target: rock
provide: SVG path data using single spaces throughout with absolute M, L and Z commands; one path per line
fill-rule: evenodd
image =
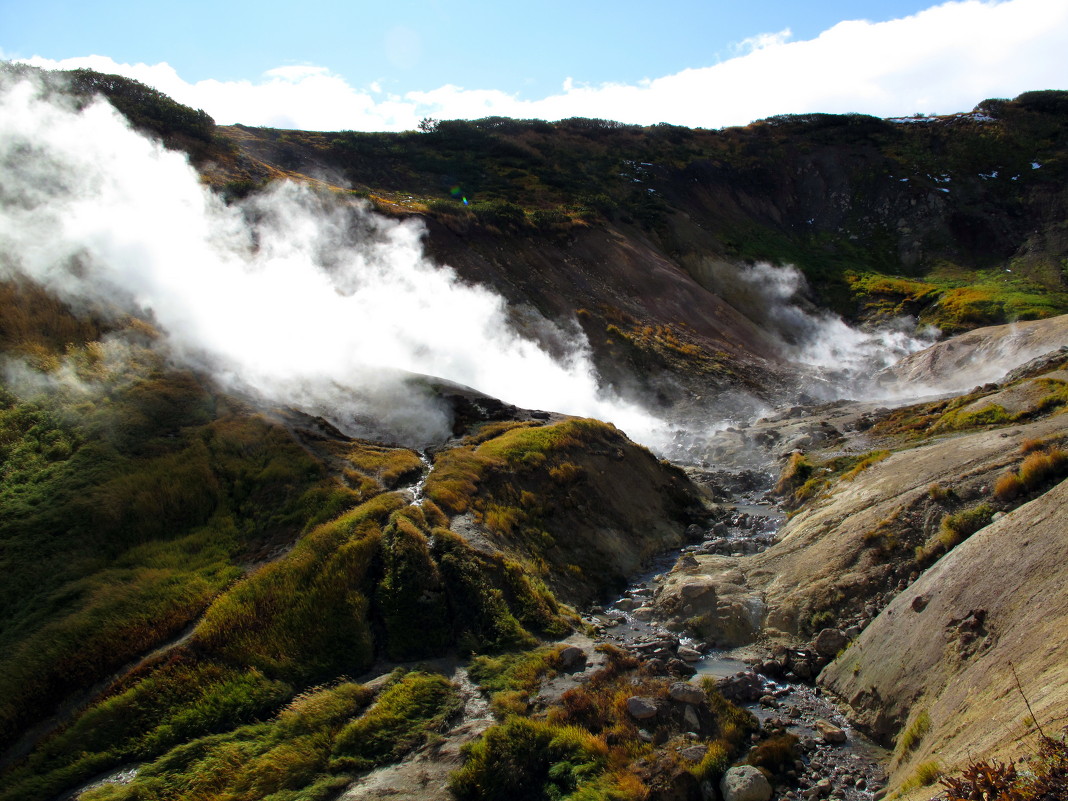
M 759 702 L 763 706 L 769 708 L 777 708 L 779 704 L 775 697 L 771 695 L 765 695 L 760 697 Z
M 657 708 L 653 699 L 645 697 L 633 696 L 626 701 L 628 713 L 637 720 L 646 720 L 655 717 L 657 713 Z
M 669 697 L 673 700 L 684 703 L 698 705 L 704 703 L 706 699 L 704 691 L 700 688 L 692 684 L 685 682 L 674 682 L 669 689 Z
M 910 605 L 912 610 L 918 613 L 924 611 L 930 600 L 930 595 L 922 594 L 914 597 Z
M 768 660 L 761 663 L 756 669 L 759 673 L 772 678 L 777 678 L 781 676 L 783 671 L 782 666 L 779 662 L 772 660 Z
M 670 674 L 680 676 L 692 676 L 696 674 L 696 669 L 690 664 L 678 658 L 672 658 L 666 663 L 667 670 Z
M 562 669 L 566 671 L 580 670 L 584 668 L 587 660 L 586 653 L 580 648 L 576 646 L 568 646 L 561 651 L 558 658 Z
M 698 716 L 693 705 L 687 705 L 683 717 L 683 721 L 685 725 L 690 732 L 700 732 L 701 728 L 700 718 Z
M 697 650 L 684 646 L 680 646 L 677 651 L 678 657 L 686 662 L 694 662 L 698 661 L 702 658 L 702 654 Z
M 815 720 L 814 726 L 820 734 L 821 739 L 826 743 L 831 744 L 838 744 L 846 742 L 847 737 L 844 730 L 827 721 L 822 719 Z
M 750 671 L 746 671 L 735 675 L 721 679 L 717 682 L 717 686 L 725 698 L 737 702 L 747 702 L 756 700 L 765 694 L 762 683 L 758 676 Z
M 692 745 L 679 750 L 679 754 L 681 757 L 689 761 L 698 762 L 703 758 L 707 751 L 707 747 L 702 745 Z
M 822 630 L 817 636 L 813 642 L 813 649 L 819 655 L 828 659 L 834 659 L 840 651 L 846 647 L 848 640 L 840 630 L 827 628 Z
M 635 602 L 633 598 L 625 597 L 619 600 L 615 603 L 615 607 L 621 611 L 628 612 L 634 608 Z
M 638 620 L 650 620 L 654 614 L 654 608 L 647 606 L 643 606 L 635 609 L 631 612 L 632 617 Z
M 680 596 L 685 600 L 693 600 L 711 593 L 714 595 L 714 583 L 710 580 L 704 581 L 692 582 L 681 585 L 679 591 Z
M 772 788 L 766 777 L 756 768 L 746 765 L 731 768 L 725 772 L 720 784 L 720 788 L 724 801 L 769 801 L 772 795 Z

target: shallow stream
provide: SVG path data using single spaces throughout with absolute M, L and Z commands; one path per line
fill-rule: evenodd
M 800 758 L 796 764 L 791 786 L 778 788 L 775 798 L 784 801 L 825 798 L 847 801 L 870 801 L 881 796 L 889 753 L 850 726 L 843 713 L 818 688 L 799 682 L 777 681 L 752 673 L 752 664 L 770 657 L 757 645 L 735 650 L 709 648 L 693 637 L 667 629 L 657 617 L 653 601 L 664 578 L 680 559 L 695 553 L 717 553 L 732 557 L 758 552 L 772 545 L 785 519 L 784 511 L 766 497 L 766 485 L 731 493 L 730 500 L 720 505 L 724 513 L 716 524 L 703 534 L 703 540 L 657 556 L 623 593 L 602 606 L 592 608 L 586 619 L 600 634 L 601 639 L 651 657 L 678 657 L 688 662 L 697 674 L 723 680 L 749 671 L 761 684 L 761 699 L 744 704 L 766 728 L 782 727 L 799 737 Z M 844 743 L 827 743 L 816 726 L 816 720 L 828 722 L 845 733 Z

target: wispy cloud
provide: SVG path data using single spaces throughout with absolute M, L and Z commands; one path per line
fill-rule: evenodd
M 737 56 L 711 66 L 703 66 L 636 84 L 585 85 L 569 78 L 558 93 L 531 101 L 491 88 L 470 88 L 448 85 L 398 96 L 383 96 L 378 86 L 356 87 L 324 66 L 282 67 L 266 72 L 260 81 L 185 81 L 167 64 L 119 64 L 104 55 L 57 61 L 35 57 L 27 61 L 46 68 L 86 67 L 136 78 L 191 106 L 203 108 L 220 122 L 320 130 L 412 130 L 423 116 L 452 120 L 496 115 L 554 120 L 574 116 L 599 117 L 641 124 L 664 122 L 710 128 L 739 124 L 775 114 L 815 112 L 858 112 L 884 116 L 961 111 L 988 97 L 1009 97 L 1033 89 L 1063 88 L 1068 74 L 1068 5 L 1061 0 L 965 0 L 935 6 L 909 17 L 885 22 L 844 21 L 809 40 L 792 41 L 789 30 L 755 35 L 737 45 Z

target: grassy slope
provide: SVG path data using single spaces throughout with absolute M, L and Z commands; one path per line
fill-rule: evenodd
M 598 533 L 618 527 L 636 544 L 646 532 L 643 519 L 628 520 L 602 485 L 581 485 L 573 450 L 595 453 L 622 476 L 632 470 L 657 489 L 671 488 L 662 538 L 679 538 L 691 497 L 681 479 L 608 425 L 584 420 L 524 429 L 506 424 L 482 428 L 475 438 L 487 456 L 478 478 L 500 505 L 524 465 L 538 468 L 523 478 L 524 492 L 548 508 L 565 504 L 577 481 L 600 509 L 577 538 L 565 520 L 542 515 L 537 532 L 516 530 L 494 554 L 474 550 L 448 527 L 451 519 L 431 500 L 412 506 L 407 495 L 389 490 L 419 475 L 420 459 L 410 451 L 339 439 L 305 448 L 290 428 L 254 412 L 192 373 L 169 370 L 153 349 L 154 333 L 146 323 L 82 320 L 29 285 L 0 285 L 13 310 L 0 328 L 3 350 L 21 364 L 22 379 L 5 387 L 0 402 L 0 539 L 4 571 L 0 718 L 5 747 L 57 708 L 66 721 L 5 775 L 0 798 L 46 798 L 115 764 L 155 757 L 204 736 L 213 737 L 178 760 L 251 739 L 274 749 L 276 736 L 241 728 L 269 718 L 300 691 L 367 670 L 377 656 L 402 659 L 532 646 L 536 635 L 558 636 L 569 630 L 571 617 L 537 575 L 570 574 L 563 552 L 543 549 L 545 538 L 587 539 L 596 550 Z M 365 765 L 353 754 L 333 761 L 324 788 Z M 563 584 L 581 598 L 604 587 L 606 578 L 576 581 Z M 455 504 L 482 505 L 478 490 L 453 490 Z M 439 454 L 435 473 L 473 445 Z M 320 744 L 336 720 L 315 735 Z M 166 644 L 192 625 L 182 642 Z

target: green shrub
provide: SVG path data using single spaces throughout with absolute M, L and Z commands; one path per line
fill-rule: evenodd
M 480 739 L 466 749 L 467 762 L 450 779 L 450 789 L 459 801 L 487 801 L 505 798 L 515 801 L 540 801 L 547 798 L 563 799 L 575 793 L 582 785 L 594 781 L 606 769 L 607 749 L 602 742 L 581 729 L 569 726 L 558 726 L 523 718 L 512 718 L 505 723 L 493 727 Z
M 416 672 L 405 675 L 383 692 L 365 714 L 344 726 L 335 739 L 330 762 L 333 771 L 361 771 L 396 760 L 424 743 L 429 735 L 442 729 L 463 705 L 455 688 L 442 675 Z

